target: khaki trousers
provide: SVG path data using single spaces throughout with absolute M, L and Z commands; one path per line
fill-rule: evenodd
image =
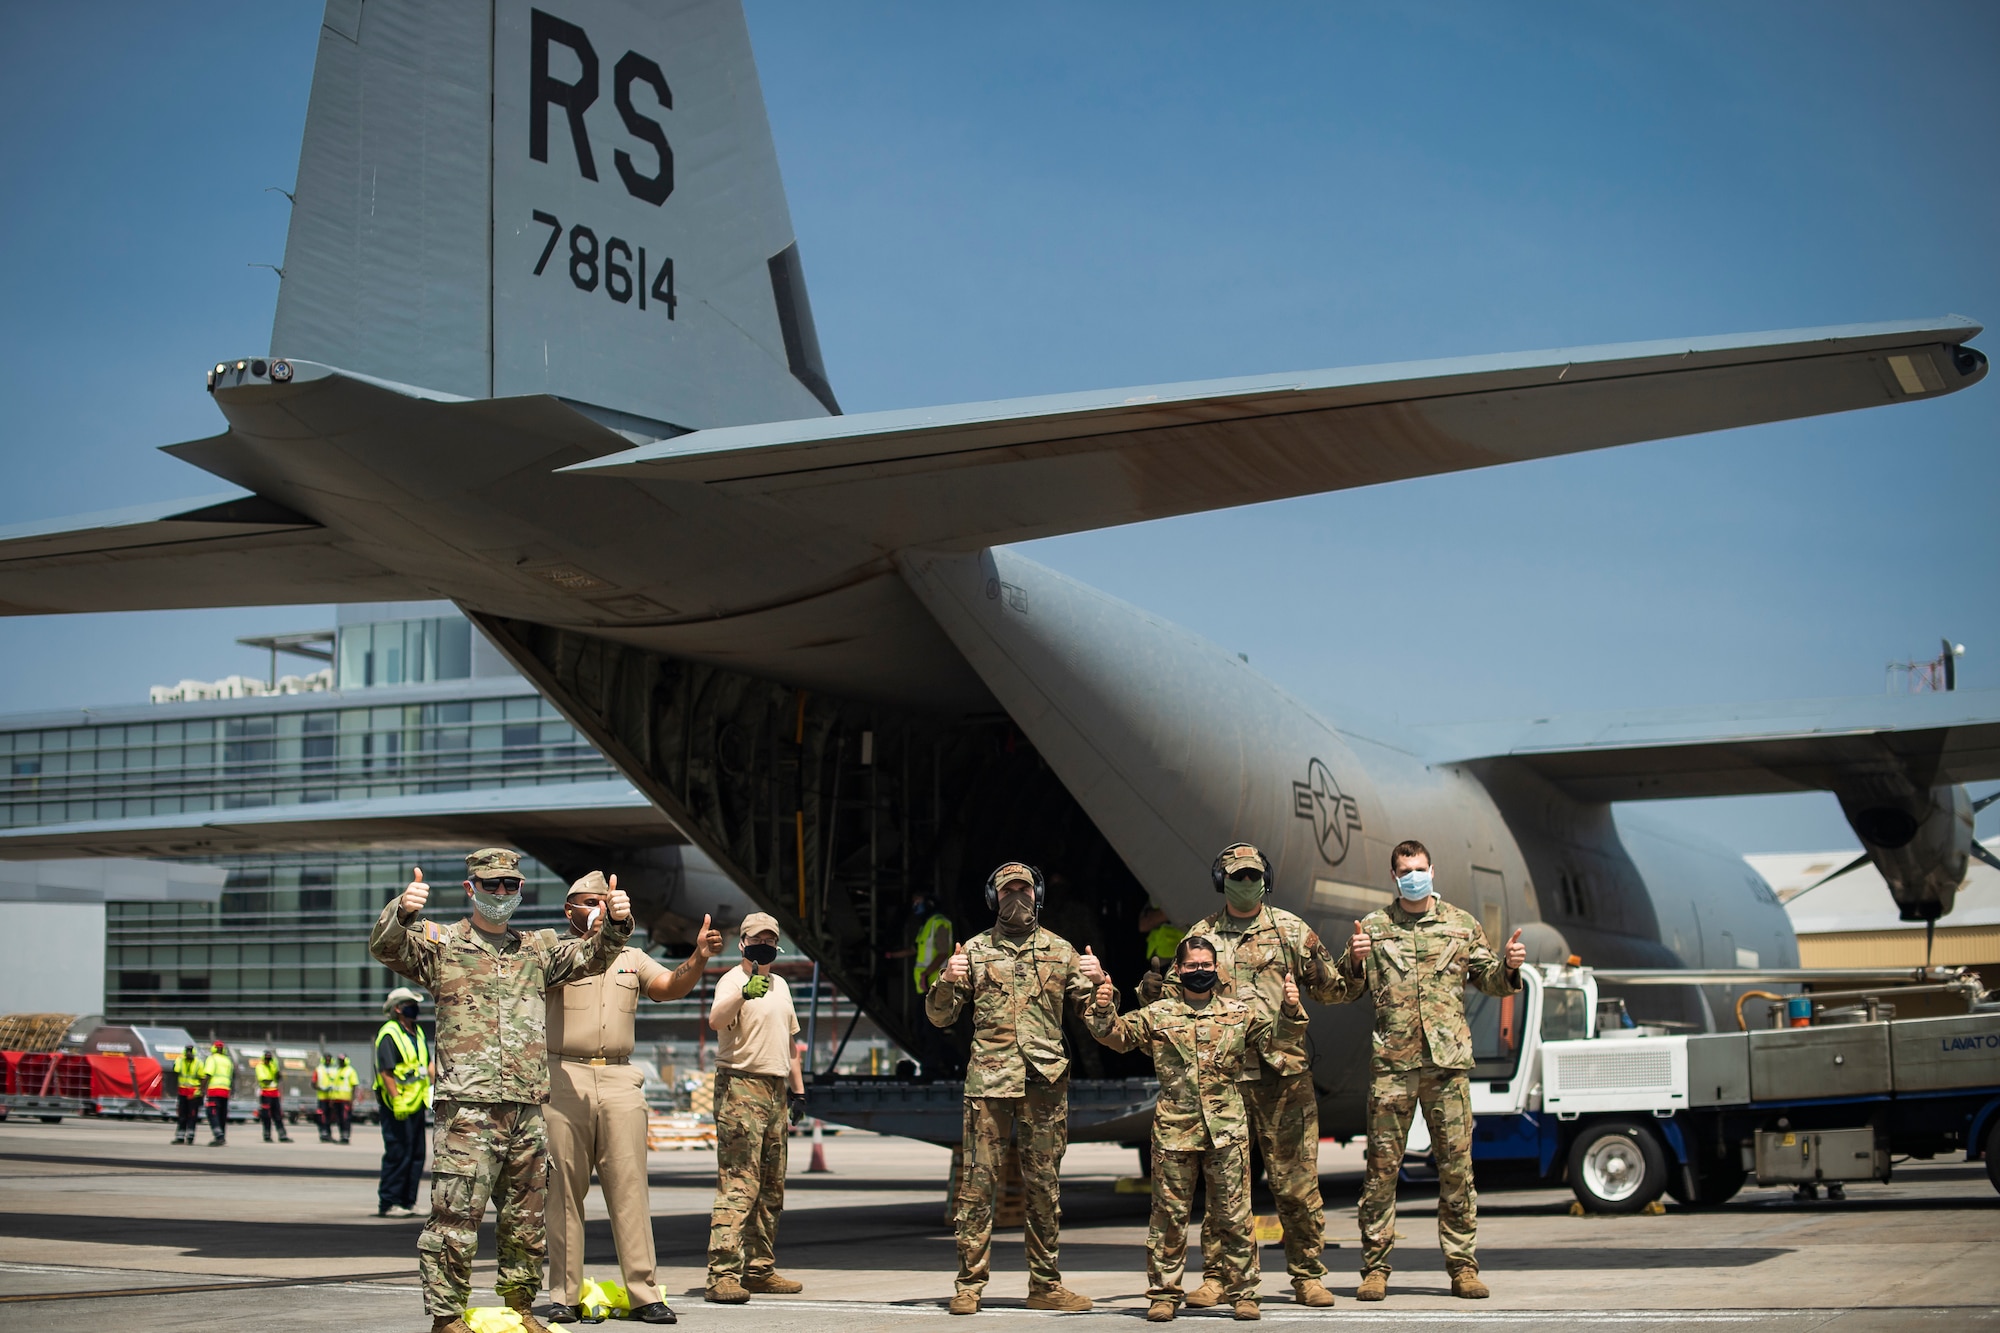
M 549 1287 L 564 1304 L 576 1305 L 584 1275 L 584 1208 L 594 1167 L 603 1190 L 624 1285 L 634 1308 L 662 1300 L 655 1276 L 656 1258 L 650 1211 L 647 1165 L 647 1112 L 642 1093 L 643 1076 L 632 1065 L 588 1065 L 550 1056 L 551 1099 L 545 1108 L 553 1181 L 548 1233 Z

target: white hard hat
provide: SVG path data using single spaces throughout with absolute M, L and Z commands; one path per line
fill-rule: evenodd
M 406 1000 L 415 1003 L 421 1004 L 423 997 L 417 992 L 408 987 L 398 987 L 390 992 L 385 999 L 383 1006 L 383 1013 L 393 1013 L 396 1006 Z

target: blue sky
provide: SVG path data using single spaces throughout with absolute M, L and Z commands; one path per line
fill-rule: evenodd
M 2000 185 L 1988 136 L 2000 116 L 2000 9 L 1980 4 L 1217 6 L 1187 4 L 831 5 L 751 2 L 750 21 L 829 372 L 848 411 L 1276 370 L 1945 314 L 2000 319 Z M 1965 685 L 2000 689 L 2000 541 L 1989 511 L 2000 486 L 2000 386 L 1931 403 L 1643 446 L 1038 542 L 1035 557 L 1216 638 L 1334 719 L 1361 712 L 1417 722 L 1881 691 L 1889 660 L 1930 655 L 1944 633 L 1966 643 Z M 217 429 L 200 377 L 213 359 L 267 348 L 282 248 L 291 185 L 315 42 L 315 6 L 0 6 L 0 183 L 0 388 L 10 406 L 0 525 L 223 488 L 152 448 Z M 233 636 L 330 624 L 327 607 L 0 621 L 0 711 L 134 700 L 149 683 L 264 668 Z M 1831 847 L 1852 842 L 1830 796 L 1662 806 L 1661 816 L 1752 851 Z

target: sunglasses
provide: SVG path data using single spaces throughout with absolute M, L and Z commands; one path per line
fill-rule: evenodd
M 524 882 L 521 878 L 506 879 L 474 880 L 475 885 L 484 890 L 504 894 L 508 894 L 520 892 Z

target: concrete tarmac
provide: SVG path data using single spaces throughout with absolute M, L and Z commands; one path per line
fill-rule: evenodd
M 1480 1256 L 1494 1298 L 1481 1304 L 1452 1300 L 1435 1245 L 1434 1195 L 1406 1186 L 1390 1301 L 1367 1307 L 1352 1301 L 1358 1258 L 1353 1207 L 1360 1180 L 1359 1148 L 1322 1145 L 1332 1311 L 1293 1306 L 1280 1248 L 1264 1249 L 1264 1320 L 1515 1331 L 1537 1326 L 1701 1326 L 1702 1333 L 1869 1333 L 2000 1332 L 2000 1200 L 1979 1163 L 1903 1164 L 1891 1185 L 1853 1184 L 1846 1202 L 1793 1202 L 1788 1189 L 1748 1189 L 1725 1209 L 1622 1218 L 1570 1217 L 1568 1191 L 1481 1186 Z M 0 1124 L 0 1329 L 318 1330 L 427 1331 L 414 1276 L 414 1243 L 422 1220 L 375 1217 L 379 1134 L 362 1126 L 348 1147 L 320 1144 L 310 1126 L 291 1145 L 268 1144 L 239 1126 L 223 1148 L 171 1146 L 169 1124 L 71 1120 L 55 1126 L 17 1118 Z M 744 1331 L 963 1328 L 944 1313 L 957 1261 L 942 1199 L 947 1151 L 909 1141 L 846 1133 L 826 1138 L 831 1174 L 806 1174 L 810 1144 L 795 1138 L 779 1251 L 780 1269 L 806 1283 L 803 1294 L 720 1308 L 700 1301 L 715 1155 L 709 1151 L 656 1152 L 649 1161 L 661 1280 L 684 1325 Z M 1136 1153 L 1107 1145 L 1074 1145 L 1064 1166 L 1064 1280 L 1100 1304 L 1088 1316 L 1028 1313 L 1020 1232 L 1001 1233 L 983 1321 L 1068 1320 L 1080 1328 L 1132 1328 L 1144 1311 L 1147 1197 L 1115 1192 L 1117 1178 L 1135 1173 Z M 587 1227 L 588 1274 L 616 1279 L 615 1257 L 600 1198 L 593 1190 Z M 494 1305 L 491 1214 L 475 1274 L 475 1303 Z M 1183 1311 L 1183 1320 L 1228 1321 L 1228 1313 Z

